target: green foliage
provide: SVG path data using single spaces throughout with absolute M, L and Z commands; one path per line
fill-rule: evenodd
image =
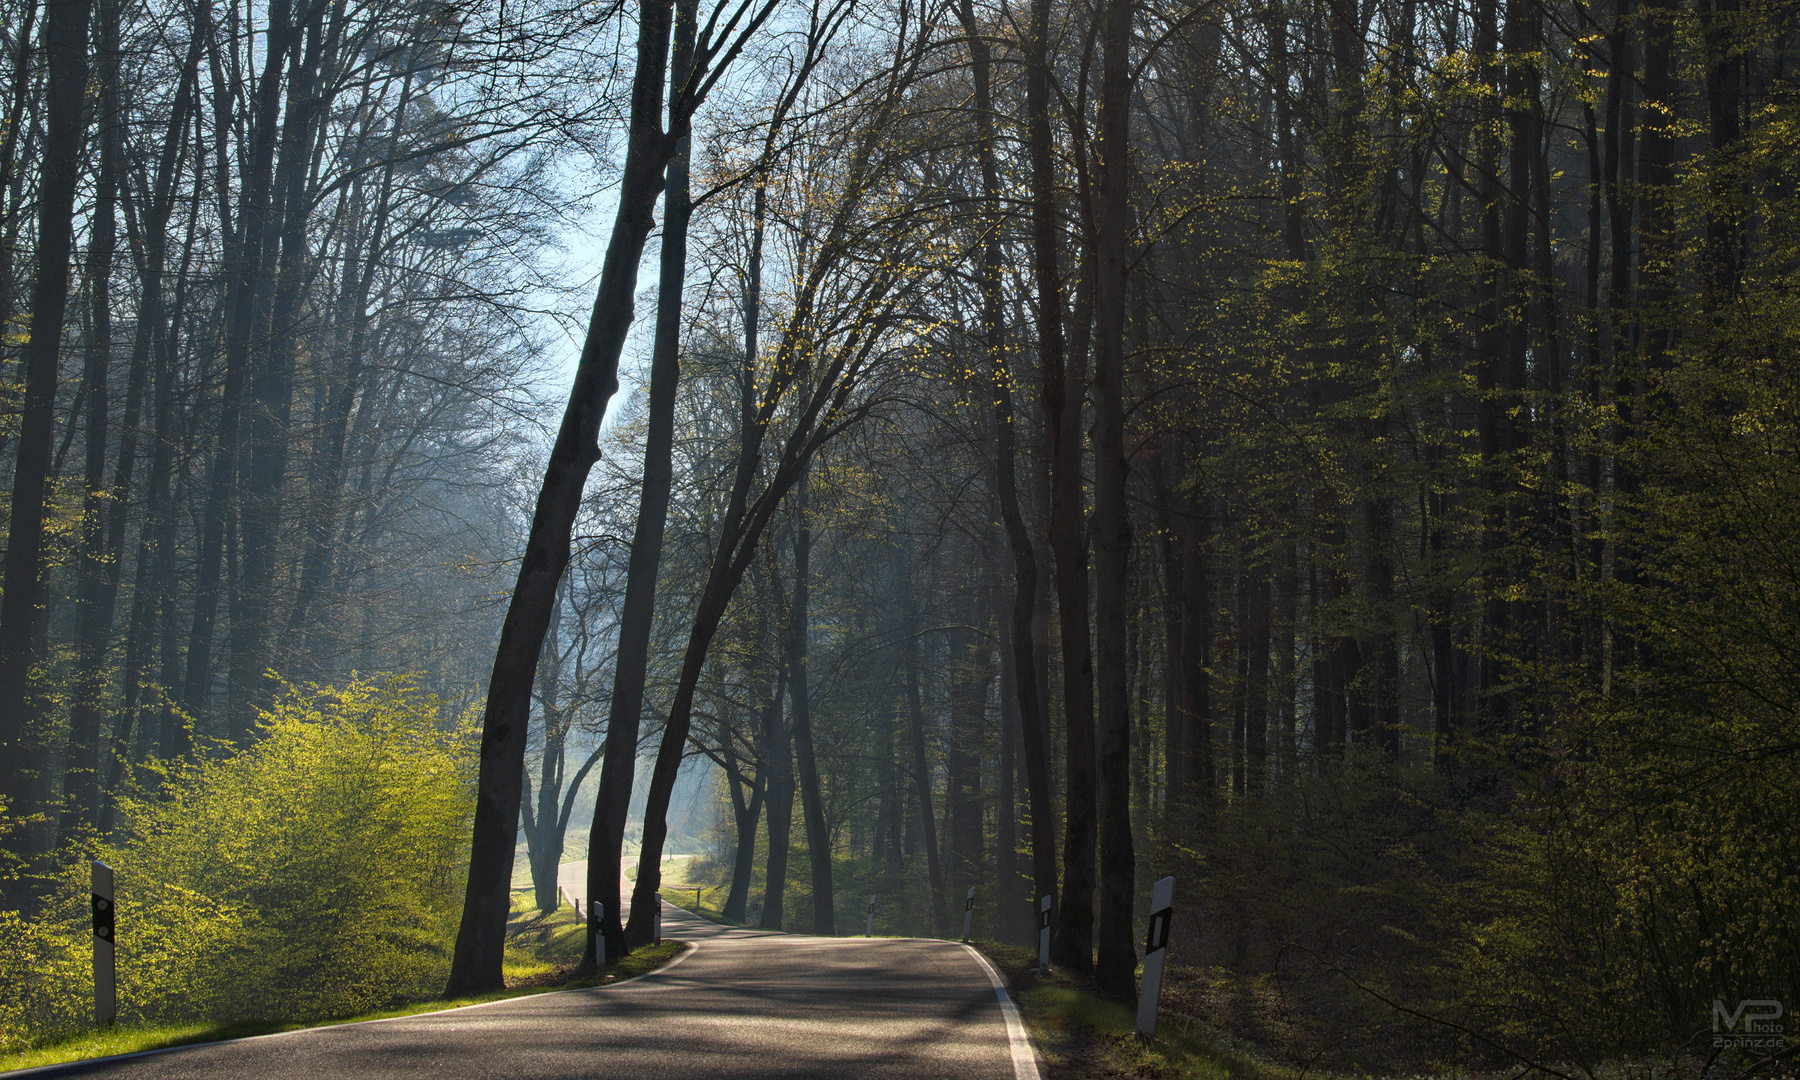
M 1581 615 L 1607 630 L 1609 651 L 1560 673 L 1571 689 L 1544 747 L 1547 758 L 1507 822 L 1495 825 L 1470 937 L 1452 956 L 1471 998 L 1484 1002 L 1498 1031 L 1534 1049 L 1589 1062 L 1623 1050 L 1709 1049 L 1712 1001 L 1772 997 L 1794 1008 L 1800 981 L 1800 736 L 1800 435 L 1800 388 L 1792 364 L 1800 349 L 1794 299 L 1800 296 L 1800 204 L 1786 180 L 1800 164 L 1800 109 L 1773 108 L 1730 155 L 1700 161 L 1684 177 L 1682 203 L 1696 227 L 1674 255 L 1692 267 L 1709 257 L 1697 225 L 1703 215 L 1754 215 L 1769 225 L 1739 267 L 1742 284 L 1727 294 L 1697 288 L 1653 316 L 1677 345 L 1642 374 L 1635 431 L 1619 457 L 1640 488 L 1620 498 L 1613 540 L 1622 570 L 1588 590 Z
M 355 680 L 343 687 L 290 687 L 265 715 L 261 738 L 247 749 L 169 767 L 155 796 L 124 801 L 118 841 L 93 853 L 116 870 L 121 1021 L 134 1022 L 276 1018 L 291 1021 L 360 1012 L 434 993 L 442 987 L 457 918 L 474 773 L 475 724 L 399 676 Z M 0 915 L 0 1045 L 38 1041 L 81 1025 L 91 1000 L 85 864 L 76 861 L 53 884 L 55 901 L 37 922 Z

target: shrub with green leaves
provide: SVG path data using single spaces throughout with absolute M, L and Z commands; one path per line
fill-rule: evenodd
M 263 1018 L 308 1019 L 362 1011 L 435 993 L 443 984 L 460 907 L 468 819 L 473 807 L 476 725 L 402 677 L 357 679 L 343 687 L 289 687 L 266 714 L 258 739 L 245 749 L 171 766 L 156 791 L 123 801 L 115 843 L 95 853 L 116 868 L 120 1020 L 153 1022 Z M 35 922 L 0 914 L 0 1047 L 55 1037 L 85 1022 L 91 998 L 86 863 L 75 863 L 54 882 L 54 901 Z

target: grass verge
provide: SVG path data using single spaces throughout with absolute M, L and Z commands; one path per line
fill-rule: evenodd
M 1193 1018 L 1164 1011 L 1158 1021 L 1156 1039 L 1145 1041 L 1135 1035 L 1135 1008 L 1102 999 L 1086 985 L 1055 969 L 1045 978 L 1032 970 L 1036 957 L 1029 950 L 990 942 L 974 943 L 1004 975 L 1044 1061 L 1048 1080 L 1083 1080 L 1124 1076 L 1157 1078 L 1161 1080 L 1298 1080 L 1300 1070 L 1267 1060 L 1227 1034 Z
M 481 1003 L 618 982 L 657 970 L 686 950 L 684 943 L 669 941 L 633 952 L 610 963 L 603 979 L 574 973 L 584 945 L 583 930 L 568 907 L 546 917 L 525 913 L 515 895 L 514 918 L 509 924 L 509 941 L 503 969 L 506 989 L 488 994 L 456 998 L 431 998 L 363 1014 L 302 1021 L 254 1020 L 117 1027 L 90 1032 L 42 1046 L 0 1054 L 0 1073 L 98 1058 L 315 1027 L 323 1027 L 427 1013 Z
M 665 902 L 713 921 L 728 925 L 745 925 L 723 917 L 723 904 L 727 897 L 727 889 L 713 886 L 702 886 L 699 891 L 699 902 L 696 904 L 696 890 L 694 886 L 664 886 L 658 891 Z

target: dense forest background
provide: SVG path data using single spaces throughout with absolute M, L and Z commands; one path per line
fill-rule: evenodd
M 1306 1069 L 1541 1068 L 1556 1075 L 1647 1057 L 1732 1077 L 1785 1066 L 1786 1050 L 1715 1049 L 1716 1001 L 1800 1000 L 1800 382 L 1800 8 L 1755 0 L 743 0 L 579 6 L 330 0 L 0 0 L 0 434 L 8 517 L 0 614 L 0 792 L 5 822 L 1 1040 L 30 1041 L 78 1022 L 56 991 L 79 981 L 84 858 L 105 854 L 159 943 L 130 1015 L 327 1014 L 437 989 L 498 986 L 514 879 L 554 910 L 557 864 L 585 853 L 611 952 L 646 940 L 673 799 L 703 800 L 689 874 L 728 920 L 823 934 L 856 932 L 869 894 L 882 932 L 949 936 L 972 886 L 978 937 L 1027 944 L 1036 896 L 1054 896 L 1055 961 L 1110 997 L 1129 998 L 1151 881 L 1177 878 L 1171 1006 Z M 288 956 L 251 978 L 244 952 L 280 910 Z M 617 217 L 605 241 L 579 239 L 564 260 L 594 205 Z M 632 898 L 618 895 L 626 849 L 644 858 Z M 549 310 L 581 344 L 569 369 Z

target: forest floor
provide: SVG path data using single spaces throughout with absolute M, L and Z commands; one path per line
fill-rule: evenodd
M 567 904 L 547 916 L 529 909 L 530 891 L 515 892 L 504 967 L 506 989 L 489 994 L 456 998 L 427 998 L 368 1013 L 298 1021 L 267 1019 L 156 1025 L 122 1025 L 34 1048 L 0 1054 L 0 1075 L 15 1070 L 296 1030 L 414 1015 L 534 994 L 602 985 L 636 977 L 661 967 L 686 950 L 685 944 L 673 941 L 635 951 L 610 963 L 603 979 L 574 974 L 584 948 L 583 929 Z
M 1046 978 L 1035 971 L 1036 955 L 1027 949 L 990 942 L 974 943 L 1004 975 L 1044 1059 L 1046 1080 L 1097 1080 L 1128 1077 L 1161 1080 L 1298 1080 L 1304 1070 L 1275 1062 L 1252 1045 L 1195 1018 L 1164 1009 L 1159 1017 L 1156 1039 L 1142 1040 L 1135 1035 L 1135 1009 L 1099 998 L 1089 986 L 1056 969 Z

